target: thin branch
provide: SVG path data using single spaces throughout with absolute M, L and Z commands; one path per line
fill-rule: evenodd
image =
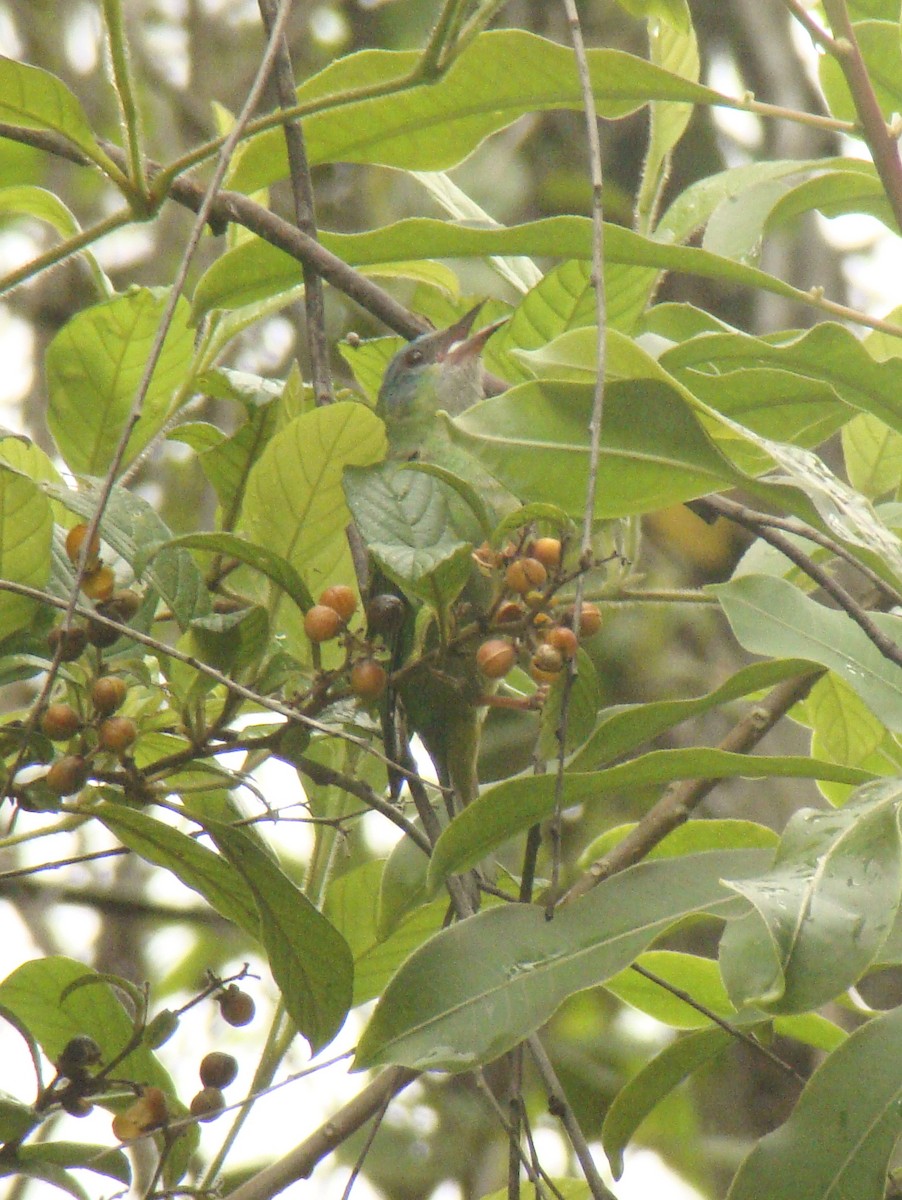
M 131 75 L 122 0 L 103 0 L 103 8 L 109 43 L 114 89 L 118 102 L 128 158 L 128 174 L 136 198 L 140 197 L 146 206 L 148 188 L 144 170 L 140 112 L 136 99 L 136 91 Z
M 549 1111 L 560 1120 L 572 1145 L 594 1200 L 616 1200 L 601 1178 L 582 1130 L 539 1037 L 535 1034 L 527 1039 L 527 1046 L 548 1094 Z
M 832 51 L 847 84 L 861 125 L 861 131 L 872 157 L 894 215 L 898 229 L 902 232 L 902 166 L 896 138 L 888 127 L 882 112 L 844 0 L 824 0 L 823 6 L 835 40 Z
M 756 511 L 718 496 L 705 498 L 714 509 L 736 523 L 754 532 L 763 540 L 778 550 L 824 590 L 857 625 L 886 659 L 902 668 L 902 647 L 879 627 L 869 614 L 833 576 L 797 547 L 791 539 L 773 528 L 766 515 L 764 521 Z
M 837 51 L 836 42 L 814 19 L 809 12 L 799 0 L 782 0 L 788 11 L 803 27 L 808 33 L 814 43 L 832 55 L 835 55 Z
M 600 462 L 605 390 L 607 309 L 604 275 L 604 227 L 602 150 L 588 59 L 575 0 L 562 0 L 568 23 L 581 90 L 586 126 L 589 166 L 592 189 L 592 271 L 590 281 L 595 300 L 597 363 L 589 428 L 589 456 L 585 499 L 580 540 L 580 562 L 587 563 L 591 560 L 596 495 Z M 567 733 L 570 703 L 577 674 L 577 660 L 574 656 L 570 661 L 564 683 L 557 731 L 558 748 L 553 815 L 548 829 L 552 850 L 552 866 L 546 917 L 551 920 L 560 879 L 560 853 Z M 579 637 L 584 581 L 582 573 L 577 577 L 572 631 Z
M 742 1042 L 756 1052 L 764 1056 L 783 1072 L 793 1077 L 803 1085 L 808 1081 L 788 1063 L 760 1042 L 724 1018 L 683 989 L 635 962 L 629 965 L 634 972 L 656 984 L 706 1017 L 735 1039 Z
M 35 258 L 30 260 L 0 279 L 0 296 L 14 289 L 31 278 L 66 261 L 106 235 L 134 221 L 136 216 L 130 207 L 109 215 L 89 227 L 53 246 Z
M 695 779 L 671 785 L 661 798 L 625 837 L 604 856 L 594 862 L 563 896 L 560 903 L 567 903 L 586 893 L 603 880 L 639 862 L 666 836 L 686 821 L 697 806 L 722 780 L 716 779 Z M 814 668 L 780 683 L 762 700 L 753 706 L 719 744 L 718 749 L 745 754 L 753 749 L 783 716 L 809 693 L 815 682 L 826 673 L 826 668 Z
M 302 263 L 305 288 L 304 298 L 307 341 L 315 400 L 318 405 L 329 404 L 333 398 L 328 344 L 326 340 L 323 283 L 319 273 L 310 263 Z M 289 167 L 289 174 L 297 226 L 310 238 L 317 240 L 314 194 L 303 132 L 300 123 L 296 120 L 286 122 L 283 128 Z M 297 101 L 291 58 L 287 39 L 283 34 L 278 41 L 274 78 L 279 104 L 284 109 L 290 108 Z M 276 0 L 257 0 L 267 34 L 271 37 L 277 11 Z
M 382 1110 L 385 1104 L 396 1096 L 418 1076 L 418 1072 L 405 1068 L 393 1067 L 385 1070 L 306 1139 L 286 1155 L 262 1170 L 228 1194 L 227 1200 L 268 1200 L 297 1180 L 309 1178 L 315 1167 L 368 1121 Z

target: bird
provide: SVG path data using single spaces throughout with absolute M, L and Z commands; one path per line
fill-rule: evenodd
M 483 399 L 483 369 L 481 354 L 488 339 L 506 320 L 496 321 L 470 333 L 481 304 L 475 306 L 449 327 L 421 335 L 397 352 L 388 364 L 379 393 L 375 412 L 385 421 L 389 460 L 429 459 L 439 454 L 443 466 L 455 466 L 455 458 L 463 459 L 465 478 L 481 471 L 469 456 L 455 450 L 446 434 L 437 428 L 436 414 L 442 410 L 455 417 Z M 398 690 L 409 730 L 418 734 L 434 764 L 440 783 L 453 795 L 452 811 L 472 802 L 478 793 L 476 766 L 480 728 L 486 711 L 478 706 L 487 686 L 478 676 L 472 656 L 448 653 L 434 665 L 417 667 L 406 675 Z M 397 714 L 391 711 L 395 698 L 392 688 L 383 722 L 387 754 L 393 758 L 404 742 L 398 737 Z M 412 620 L 398 633 L 392 661 L 396 669 L 401 666 L 412 642 Z M 391 790 L 396 793 L 400 780 L 389 777 Z
M 376 413 L 385 422 L 389 448 L 389 458 L 399 459 L 421 454 L 435 428 L 435 415 L 441 409 L 456 417 L 483 398 L 481 353 L 489 337 L 506 322 L 506 318 L 492 323 L 471 334 L 470 330 L 482 305 L 478 304 L 449 327 L 418 336 L 392 358 L 386 370 L 378 396 Z

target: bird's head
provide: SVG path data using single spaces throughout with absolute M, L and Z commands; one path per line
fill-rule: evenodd
M 434 415 L 441 408 L 453 415 L 459 414 L 482 398 L 482 368 L 480 356 L 487 339 L 503 322 L 495 322 L 470 335 L 470 330 L 481 305 L 477 305 L 450 327 L 419 336 L 397 353 L 389 363 L 380 389 L 376 412 L 386 422 L 391 456 L 408 457 L 422 445 L 431 427 Z

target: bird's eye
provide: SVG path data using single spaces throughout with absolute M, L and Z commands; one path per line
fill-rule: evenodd
M 408 351 L 406 358 L 408 365 L 416 365 L 423 361 L 424 355 L 423 350 L 416 348 L 414 348 Z

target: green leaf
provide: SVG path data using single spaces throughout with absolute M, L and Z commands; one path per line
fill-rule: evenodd
M 656 937 L 685 916 L 702 912 L 723 917 L 735 909 L 718 880 L 736 865 L 753 872 L 762 861 L 758 851 L 736 851 L 643 863 L 601 883 L 590 893 L 560 910 L 550 922 L 540 906 L 516 904 L 490 909 L 439 933 L 407 959 L 386 989 L 357 1047 L 356 1068 L 395 1063 L 418 1069 L 462 1071 L 494 1059 L 546 1022 L 567 996 L 604 981 L 631 962 Z
M 118 441 L 123 432 L 167 301 L 166 290 L 137 288 L 111 300 L 79 312 L 56 334 L 47 350 L 46 369 L 49 400 L 47 422 L 59 450 L 70 469 L 77 474 L 102 475 L 110 465 Z M 180 299 L 136 425 L 130 437 L 121 468 L 125 468 L 163 426 L 189 376 L 193 355 L 193 340 L 187 323 L 188 303 Z
M 101 524 L 101 535 L 132 567 L 139 580 L 146 580 L 168 605 L 180 627 L 185 628 L 193 617 L 208 613 L 212 605 L 201 574 L 188 550 L 170 546 L 157 551 L 159 544 L 172 541 L 172 532 L 147 501 L 137 494 L 116 485 L 110 495 Z M 89 521 L 97 509 L 100 482 L 85 480 L 78 492 L 50 483 L 44 485 L 44 492 Z
M 609 762 L 689 719 L 766 689 L 809 670 L 809 664 L 802 659 L 778 659 L 742 668 L 715 690 L 696 698 L 615 707 L 602 713 L 596 730 L 568 764 L 573 771 L 587 770 Z
M 353 975 L 353 961 L 347 943 L 330 922 L 319 912 L 264 851 L 242 830 L 209 821 L 208 828 L 221 852 L 243 877 L 254 897 L 260 918 L 259 935 L 267 951 L 270 967 L 288 1013 L 315 1053 L 328 1044 L 341 1028 L 351 1002 Z
M 55 1062 L 70 1039 L 81 1034 L 92 1037 L 100 1047 L 105 1060 L 110 1060 L 124 1048 L 133 1034 L 133 1023 L 112 987 L 87 966 L 63 956 L 48 956 L 22 964 L 0 983 L 0 1007 L 14 1014 L 38 1042 L 50 1061 Z M 153 1054 L 142 1043 L 116 1067 L 116 1077 L 158 1086 L 170 1094 L 174 1094 L 172 1082 Z M 63 995 L 75 982 L 90 979 L 92 985 L 74 988 L 62 999 Z
M 0 1092 L 0 1140 L 5 1143 L 24 1139 L 33 1128 L 40 1123 L 41 1118 L 31 1105 L 26 1104 L 5 1092 Z
M 614 382 L 606 391 L 600 465 L 594 515 L 599 519 L 647 512 L 702 495 L 738 478 L 707 436 L 695 414 L 678 391 L 656 380 Z M 453 438 L 478 459 L 499 482 L 521 500 L 556 503 L 574 517 L 584 512 L 589 455 L 589 422 L 594 390 L 588 385 L 543 381 L 521 385 L 471 408 L 449 425 Z
M 712 586 L 711 590 L 717 594 L 734 634 L 745 649 L 753 653 L 776 657 L 799 656 L 828 667 L 844 679 L 893 732 L 902 732 L 902 668 L 887 660 L 858 626 L 843 612 L 827 609 L 784 580 L 756 575 L 747 575 L 726 584 Z M 888 636 L 902 641 L 902 619 L 871 613 L 871 617 Z
M 88 120 L 78 100 L 59 78 L 39 68 L 4 57 L 0 57 L 0 121 L 21 127 L 55 132 L 82 149 L 95 161 L 102 161 L 104 157 L 94 137 Z
M 747 820 L 706 818 L 691 819 L 672 830 L 650 850 L 646 858 L 668 857 L 711 850 L 759 848 L 775 848 L 779 840 L 776 832 L 765 826 Z M 602 857 L 622 840 L 636 827 L 636 822 L 613 826 L 591 842 L 582 852 L 577 860 L 580 869 L 586 870 L 593 861 Z
M 43 588 L 50 577 L 53 518 L 50 504 L 35 482 L 4 467 L 4 462 L 0 462 L 0 578 L 37 588 Z M 36 601 L 2 591 L 0 595 L 0 627 L 5 635 L 28 624 L 34 612 Z
M 199 533 L 183 535 L 173 539 L 160 548 L 182 547 L 229 556 L 247 564 L 263 574 L 284 591 L 302 612 L 306 612 L 314 603 L 312 596 L 298 573 L 288 561 L 272 551 L 249 542 L 245 539 L 228 533 Z
M 750 1003 L 781 1013 L 803 1012 L 819 1007 L 855 983 L 876 957 L 895 920 L 902 889 L 902 855 L 897 814 L 902 793 L 898 779 L 869 785 L 840 811 L 800 810 L 788 822 L 773 867 L 761 877 L 726 882 L 754 905 L 755 912 L 728 925 L 721 943 L 721 967 L 730 995 L 737 1008 Z
M 338 60 L 297 89 L 299 102 L 321 107 L 322 97 L 342 96 L 342 106 L 305 116 L 304 126 L 311 166 L 324 162 L 367 162 L 424 171 L 449 169 L 467 157 L 485 138 L 530 112 L 584 107 L 572 51 L 566 47 L 523 31 L 510 29 L 479 34 L 455 60 L 443 77 L 417 86 L 403 86 L 419 57 L 409 52 L 364 51 Z M 619 50 L 589 50 L 589 64 L 598 115 L 613 118 L 626 116 L 653 99 L 706 103 L 724 102 L 722 95 Z M 253 138 L 246 146 L 229 186 L 250 193 L 287 174 L 284 140 L 279 129 Z M 352 89 L 377 84 L 385 92 L 393 79 L 399 84 L 396 93 L 348 104 L 345 94 Z
M 844 460 L 849 480 L 854 488 L 870 499 L 875 499 L 898 490 L 902 471 L 902 434 L 889 428 L 881 419 L 868 414 L 862 414 L 853 418 L 842 430 L 842 440 Z
M 860 1200 L 883 1200 L 886 1190 L 886 1172 L 899 1135 L 899 1112 L 902 1101 L 902 1083 L 898 1069 L 898 1048 L 902 1034 L 902 1007 L 861 1026 L 820 1065 L 806 1085 L 792 1115 L 780 1128 L 761 1139 L 741 1165 L 730 1190 L 728 1200 Z
M 721 1017 L 733 1019 L 738 1012 L 727 995 L 717 962 L 700 956 L 672 951 L 660 950 L 646 952 L 637 959 L 638 964 L 688 994 Z M 648 979 L 630 967 L 609 979 L 604 986 L 622 1001 L 661 1022 L 677 1029 L 709 1028 L 711 1020 L 699 1010 L 653 981 Z
M 632 15 L 653 22 L 661 21 L 671 27 L 685 33 L 691 29 L 691 19 L 686 0 L 617 0 L 618 5 Z
M 652 751 L 632 761 L 600 771 L 580 773 L 568 771 L 563 778 L 563 806 L 599 803 L 604 796 L 619 792 L 634 793 L 637 788 L 665 784 L 680 778 L 756 778 L 779 777 L 840 779 L 845 782 L 863 783 L 874 777 L 869 773 L 827 762 L 817 762 L 808 757 L 744 755 L 714 749 L 700 748 Z M 550 816 L 554 810 L 556 789 L 555 774 L 513 777 L 487 789 L 449 824 L 435 845 L 429 871 L 430 886 L 437 888 L 446 875 L 456 874 L 471 867 L 504 842 Z
M 342 490 L 342 472 L 347 465 L 364 466 L 381 460 L 385 453 L 384 426 L 363 404 L 344 401 L 297 416 L 272 437 L 250 471 L 239 525 L 253 543 L 281 557 L 296 571 L 314 594 L 327 584 L 343 582 L 350 573 L 345 530 L 351 519 Z
M 647 1116 L 678 1085 L 712 1060 L 725 1052 L 734 1043 L 730 1034 L 719 1028 L 709 1028 L 688 1034 L 669 1045 L 640 1070 L 619 1092 L 605 1115 L 602 1131 L 602 1142 L 614 1178 L 619 1179 L 623 1172 L 625 1148 Z
M 345 471 L 345 491 L 349 507 L 364 543 L 387 575 L 406 591 L 436 606 L 446 604 L 455 598 L 468 579 L 471 568 L 471 545 L 460 538 L 453 528 L 444 485 L 430 474 L 408 470 L 393 461 L 375 468 Z
M 900 44 L 898 14 L 890 21 L 870 20 L 855 22 L 855 35 L 873 93 L 887 121 L 896 113 L 902 110 L 902 50 Z M 821 85 L 831 111 L 837 118 L 854 122 L 859 120 L 857 110 L 836 55 L 826 54 L 818 57 L 818 69 Z
M 254 938 L 261 936 L 256 907 L 252 893 L 238 872 L 220 856 L 179 830 L 122 805 L 102 802 L 91 811 L 119 840 L 146 861 L 170 871 L 184 884 L 204 897 L 215 910 Z
M 40 1145 L 24 1146 L 17 1149 L 16 1156 L 19 1163 L 27 1173 L 40 1177 L 45 1167 L 88 1169 L 127 1185 L 131 1183 L 131 1167 L 127 1156 L 122 1150 L 86 1143 L 64 1142 L 47 1142 Z

